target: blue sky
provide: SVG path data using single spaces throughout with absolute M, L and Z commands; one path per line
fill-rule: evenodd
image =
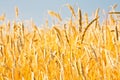
M 49 16 L 47 13 L 48 10 L 53 10 L 60 13 L 64 19 L 70 17 L 70 13 L 68 9 L 64 6 L 67 2 L 68 3 L 74 6 L 74 8 L 77 10 L 78 5 L 80 8 L 83 12 L 83 13 L 86 12 L 91 16 L 91 13 L 97 9 L 97 8 L 104 9 L 107 11 L 109 6 L 110 6 L 116 3 L 118 4 L 118 6 L 116 10 L 119 11 L 120 11 L 120 0 L 1 0 L 0 3 L 0 16 L 2 13 L 6 13 L 7 20 L 14 20 L 15 18 L 15 14 L 14 9 L 16 5 L 19 9 L 19 18 L 22 20 L 30 20 L 32 18 L 36 24 L 40 24 L 39 25 L 44 23 L 45 21 Z

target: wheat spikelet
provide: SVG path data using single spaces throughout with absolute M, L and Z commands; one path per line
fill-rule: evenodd
M 7 32 L 11 31 L 10 30 L 10 21 L 8 21 L 7 26 Z
M 0 42 L 4 41 L 3 40 L 3 26 L 0 26 Z
M 60 21 L 62 21 L 62 19 L 60 15 L 60 14 L 57 13 L 53 11 L 48 11 L 48 14 L 54 17 L 55 17 Z
M 95 17 L 96 19 L 98 17 L 99 9 L 100 8 L 98 8 L 95 13 Z M 96 29 L 98 25 L 99 20 L 98 22 L 98 19 L 97 19 L 95 25 Z
M 92 46 L 91 44 L 90 46 L 94 54 L 96 61 L 98 61 L 97 54 L 95 51 L 95 50 Z
M 98 9 L 100 8 L 96 9 L 95 16 L 95 18 L 99 16 L 98 15 L 100 9 Z
M 62 36 L 60 30 L 56 27 L 54 25 L 53 29 L 55 29 L 57 33 L 61 36 Z
M 67 42 L 69 45 L 70 46 L 69 40 L 67 34 L 66 29 L 66 25 L 64 25 L 65 33 L 65 35 Z
M 37 27 L 33 21 L 31 20 L 32 27 L 34 32 L 37 31 Z
M 85 19 L 85 23 L 88 25 L 89 20 L 88 19 L 88 14 L 86 12 L 84 15 Z
M 74 17 L 76 17 L 76 16 L 75 12 L 73 8 L 70 4 L 66 4 L 66 5 L 69 9 Z
M 5 13 L 0 16 L 0 21 L 4 21 L 5 19 Z
M 116 35 L 116 39 L 119 40 L 118 29 L 116 25 L 115 29 Z
M 80 9 L 78 9 L 78 16 L 79 28 L 79 32 L 83 31 L 82 30 L 82 13 Z
M 113 9 L 110 11 L 114 12 L 118 5 L 117 4 L 113 4 L 115 5 L 109 6 Z
M 54 25 L 53 29 L 57 32 L 57 36 L 59 40 L 61 43 L 62 45 L 63 43 L 62 36 L 60 30 L 56 27 Z
M 119 5 L 115 4 L 111 7 L 113 7 L 113 9 L 117 8 L 117 6 Z
M 113 26 L 115 24 L 115 20 L 113 16 L 111 14 L 110 17 L 110 22 Z
M 15 13 L 16 19 L 18 17 L 19 13 L 18 7 L 15 7 Z

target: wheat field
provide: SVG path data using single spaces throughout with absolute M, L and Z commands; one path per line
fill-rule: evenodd
M 0 18 L 1 23 L 0 26 L 0 80 L 119 80 L 120 78 L 120 12 L 119 12 L 112 10 L 113 11 L 107 13 L 107 17 L 103 19 L 100 21 L 101 16 L 99 16 L 99 12 L 100 8 L 95 10 L 94 15 L 91 20 L 89 18 L 87 13 L 82 13 L 81 9 L 78 8 L 78 11 L 76 12 L 73 7 L 69 4 L 65 5 L 67 6 L 71 14 L 71 18 L 69 18 L 69 20 L 64 21 L 64 20 L 59 13 L 52 11 L 48 11 L 48 14 L 56 20 L 56 24 L 55 22 L 54 25 L 49 26 L 48 23 L 49 21 L 44 24 L 44 27 L 40 27 L 36 26 L 34 22 L 31 19 L 28 26 L 22 21 L 9 21 L 9 19 L 6 23 L 4 20 L 5 18 L 5 14 L 1 15 Z M 15 9 L 16 17 L 17 18 L 19 18 L 18 12 L 19 13 L 17 6 Z

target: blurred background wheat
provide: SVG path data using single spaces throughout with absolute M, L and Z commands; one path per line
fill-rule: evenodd
M 36 26 L 36 25 L 32 19 L 27 24 L 23 21 L 15 21 L 17 20 L 12 21 L 4 22 L 5 18 L 5 13 L 0 16 L 1 25 L 0 23 L 0 80 L 119 80 L 120 78 L 120 23 L 120 12 L 113 9 L 117 6 L 115 4 L 112 9 L 109 13 L 106 14 L 107 18 L 100 21 L 99 11 L 100 9 L 99 8 L 95 10 L 93 17 L 92 15 L 92 20 L 90 20 L 87 13 L 82 13 L 82 9 L 78 8 L 78 12 L 75 11 L 73 7 L 69 4 L 66 5 L 66 7 L 70 10 L 71 16 L 68 20 L 64 21 L 64 20 L 58 12 L 50 11 L 48 11 L 48 14 L 52 17 L 53 17 L 59 20 L 53 24 L 55 25 L 48 26 L 48 22 L 50 21 L 46 21 L 46 24 L 42 25 L 45 27 L 40 27 Z M 15 6 L 15 13 L 16 18 L 19 18 L 19 8 Z

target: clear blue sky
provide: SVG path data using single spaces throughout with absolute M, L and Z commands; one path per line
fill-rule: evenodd
M 0 3 L 0 16 L 2 13 L 6 13 L 7 21 L 8 19 L 10 20 L 14 20 L 15 17 L 14 8 L 16 5 L 19 9 L 19 14 L 20 14 L 19 16 L 21 20 L 30 20 L 32 18 L 35 22 L 37 24 L 41 24 L 45 22 L 45 18 L 46 20 L 48 16 L 49 17 L 47 14 L 48 9 L 49 10 L 53 10 L 57 12 L 60 12 L 60 13 L 64 19 L 70 16 L 70 14 L 69 10 L 65 7 L 63 6 L 67 3 L 71 4 L 72 5 L 73 5 L 76 9 L 78 5 L 82 10 L 83 12 L 87 12 L 89 15 L 98 8 L 103 9 L 108 10 L 108 7 L 116 3 L 118 4 L 118 6 L 116 10 L 119 11 L 120 11 L 120 0 L 1 0 Z M 61 7 L 61 11 L 60 10 Z

